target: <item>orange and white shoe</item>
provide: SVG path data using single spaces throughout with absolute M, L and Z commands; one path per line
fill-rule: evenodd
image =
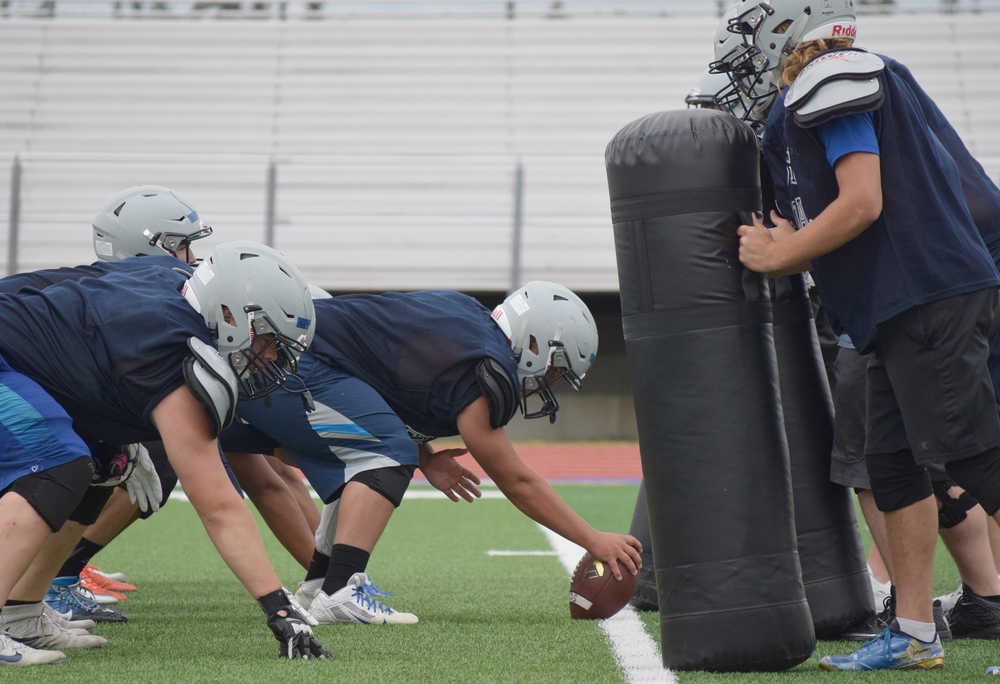
M 97 573 L 107 578 L 125 583 L 128 581 L 126 575 L 121 572 L 105 572 L 98 567 L 90 564 L 87 566 Z
M 118 593 L 136 591 L 136 587 L 129 583 L 113 579 L 101 573 L 94 566 L 87 564 L 81 574 L 81 578 L 89 580 L 93 586 L 101 588 L 102 593 L 114 592 Z
M 127 599 L 124 594 L 106 589 L 101 587 L 99 583 L 90 578 L 80 575 L 80 585 L 81 589 L 88 593 L 92 600 L 101 605 L 116 604 Z

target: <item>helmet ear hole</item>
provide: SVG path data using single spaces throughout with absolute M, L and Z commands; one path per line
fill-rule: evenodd
M 536 337 L 533 335 L 529 335 L 529 349 L 533 355 L 538 355 L 539 351 L 539 348 Z
M 221 305 L 224 321 L 228 324 L 232 326 L 237 326 L 236 320 L 229 307 L 225 305 Z

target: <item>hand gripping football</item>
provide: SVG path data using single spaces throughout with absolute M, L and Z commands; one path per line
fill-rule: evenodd
M 637 577 L 622 568 L 622 581 L 616 580 L 607 564 L 594 558 L 587 551 L 578 563 L 571 578 L 569 598 L 570 614 L 573 619 L 604 619 L 612 616 L 622 609 L 632 596 L 637 586 Z

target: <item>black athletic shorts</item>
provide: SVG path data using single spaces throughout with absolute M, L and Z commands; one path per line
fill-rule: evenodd
M 49 526 L 53 532 L 57 532 L 70 517 L 84 496 L 93 473 L 92 461 L 88 455 L 61 465 L 21 477 L 0 492 L 0 496 L 8 492 L 16 492 L 30 504 Z
M 831 382 L 835 410 L 834 429 L 830 476 L 831 481 L 842 486 L 858 489 L 871 489 L 865 458 L 866 371 L 869 355 L 861 355 L 854 349 L 841 347 L 834 361 Z
M 69 520 L 88 526 L 95 522 L 109 499 L 115 488 L 113 487 L 107 487 L 91 486 L 87 490 L 79 504 L 69 516 Z
M 910 448 L 918 465 L 941 464 L 979 454 L 1000 444 L 1000 418 L 988 365 L 990 346 L 1000 324 L 1000 289 L 990 288 L 913 307 L 877 327 L 875 338 L 875 355 L 868 364 L 868 416 L 866 428 L 866 454 L 893 453 Z

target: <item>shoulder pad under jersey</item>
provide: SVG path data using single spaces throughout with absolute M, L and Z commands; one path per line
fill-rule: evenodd
M 204 406 L 213 420 L 216 436 L 232 422 L 236 410 L 238 385 L 236 376 L 227 361 L 223 359 L 217 350 L 196 337 L 189 337 L 188 346 L 192 353 L 183 363 L 183 372 L 187 386 Z
M 513 416 L 519 405 L 517 388 L 501 364 L 491 358 L 487 357 L 478 362 L 476 369 L 476 379 L 488 403 L 491 427 L 497 429 L 506 425 Z
M 795 123 L 802 128 L 815 127 L 839 117 L 878 109 L 884 98 L 884 91 L 880 77 L 885 67 L 883 60 L 876 55 L 862 50 L 849 48 L 829 51 L 818 56 L 804 67 L 788 90 L 784 101 L 786 109 L 791 112 Z

